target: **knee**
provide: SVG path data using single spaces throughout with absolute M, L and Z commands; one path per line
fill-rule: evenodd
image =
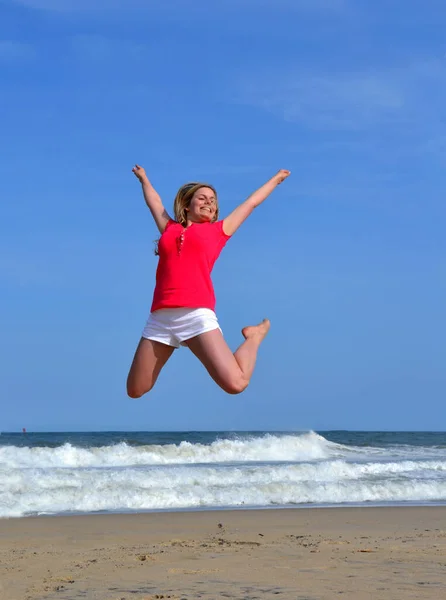
M 141 398 L 143 395 L 150 391 L 151 387 L 149 388 L 143 388 L 140 386 L 135 385 L 128 382 L 127 383 L 127 394 L 130 398 L 135 399 Z
M 236 395 L 241 393 L 247 388 L 249 384 L 249 380 L 243 379 L 244 378 L 239 378 L 231 381 L 226 385 L 224 386 L 224 390 L 228 393 L 232 395 Z

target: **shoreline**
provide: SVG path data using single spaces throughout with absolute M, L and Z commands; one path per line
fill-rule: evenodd
M 446 502 L 444 501 L 422 503 L 417 501 L 406 502 L 401 502 L 374 503 L 372 502 L 362 503 L 316 504 L 301 504 L 292 506 L 288 505 L 263 506 L 195 507 L 149 509 L 143 510 L 76 512 L 46 513 L 21 515 L 19 516 L 0 516 L 0 523 L 6 520 L 15 519 L 48 518 L 102 516 L 118 516 L 139 515 L 189 513 L 216 513 L 220 512 L 224 513 L 231 512 L 250 512 L 254 511 L 265 512 L 271 511 L 320 510 L 355 509 L 359 508 L 366 509 L 380 509 L 387 508 L 391 509 L 402 508 L 431 508 L 446 507 Z
M 339 594 L 351 600 L 385 597 L 393 600 L 435 598 L 442 597 L 446 591 L 446 506 L 428 506 L 332 507 L 308 508 L 170 511 L 124 514 L 118 513 L 59 516 L 51 515 L 0 519 L 0 598 L 7 600 L 93 599 L 98 600 L 151 600 L 162 597 L 178 600 L 213 600 L 219 596 L 245 599 L 268 598 L 328 600 Z

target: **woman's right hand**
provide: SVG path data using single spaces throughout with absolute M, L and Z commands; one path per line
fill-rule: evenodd
M 143 183 L 148 181 L 148 177 L 147 176 L 144 168 L 139 165 L 135 164 L 134 169 L 133 167 L 132 171 L 140 182 Z

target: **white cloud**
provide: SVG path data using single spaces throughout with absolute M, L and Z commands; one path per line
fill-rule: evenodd
M 267 85 L 244 84 L 241 93 L 240 102 L 260 106 L 283 117 L 286 121 L 300 121 L 316 127 L 340 128 L 354 128 L 365 125 L 374 120 L 379 112 L 381 119 L 391 115 L 402 106 L 403 101 L 400 91 L 394 86 L 372 75 L 355 75 L 351 76 L 299 76 L 272 83 L 270 77 Z
M 14 0 L 16 4 L 19 4 L 34 9 L 61 12 L 95 11 L 100 10 L 115 9 L 120 7 L 124 8 L 125 4 L 122 0 L 97 0 L 93 1 L 85 0 Z
M 92 59 L 98 62 L 112 58 L 118 58 L 128 61 L 132 61 L 137 59 L 147 52 L 147 47 L 143 44 L 137 43 L 127 40 L 114 39 L 99 35 L 77 35 L 72 38 L 72 48 L 77 56 L 83 58 Z
M 10 40 L 0 40 L 0 61 L 4 62 L 17 61 L 27 60 L 35 56 L 35 51 L 32 45 Z
M 237 91 L 229 101 L 259 107 L 273 113 L 287 121 L 300 123 L 312 128 L 323 129 L 342 129 L 353 130 L 366 129 L 377 125 L 402 128 L 409 127 L 408 132 L 423 128 L 446 117 L 446 63 L 436 60 L 417 64 L 404 68 L 356 73 L 324 74 L 310 74 L 306 72 L 284 73 L 280 76 L 268 72 L 257 73 L 255 77 L 244 76 L 229 88 Z
M 2 250 L 0 258 L 0 283 L 11 284 L 22 286 L 31 285 L 46 285 L 53 279 L 48 269 L 48 266 L 39 259 L 34 256 L 25 256 L 22 250 L 21 256 L 17 253 L 12 256 L 11 249 Z
M 271 13 L 284 9 L 295 12 L 327 12 L 331 13 L 341 11 L 347 8 L 347 0 L 275 0 L 272 3 L 272 0 L 227 0 L 223 4 L 227 7 L 234 7 L 242 8 L 251 7 L 256 10 L 266 9 Z
M 165 2 L 151 2 L 147 0 L 12 0 L 16 3 L 34 9 L 61 12 L 81 12 L 112 11 L 121 10 L 125 11 L 138 9 L 146 12 L 162 12 L 173 16 L 180 11 L 189 14 L 193 13 L 194 18 L 200 15 L 204 17 L 209 16 L 210 4 L 204 0 L 165 0 Z M 347 0 L 275 0 L 273 4 L 272 0 L 220 0 L 219 4 L 214 2 L 211 9 L 212 13 L 224 12 L 228 10 L 241 9 L 251 6 L 255 10 L 267 9 L 272 12 L 279 10 L 331 12 L 341 10 L 345 8 Z
M 242 175 L 261 172 L 263 168 L 261 165 L 229 165 L 225 164 L 221 165 L 214 165 L 209 166 L 205 164 L 198 165 L 192 165 L 187 167 L 191 173 L 203 173 L 214 176 L 217 175 L 226 175 L 230 176 L 235 175 Z M 171 169 L 170 167 L 165 170 L 171 173 Z

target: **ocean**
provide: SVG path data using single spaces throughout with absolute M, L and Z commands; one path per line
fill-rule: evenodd
M 0 434 L 0 517 L 19 517 L 31 515 L 46 515 L 159 511 L 338 506 L 419 505 L 446 504 L 446 432 L 396 432 L 310 431 L 306 432 L 178 432 L 4 433 Z

